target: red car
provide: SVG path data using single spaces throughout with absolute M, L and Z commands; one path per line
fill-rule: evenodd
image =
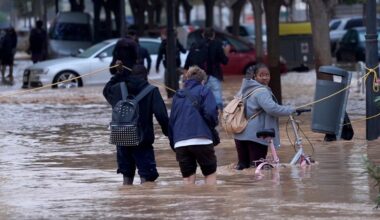
M 228 55 L 229 61 L 227 65 L 222 65 L 223 74 L 228 75 L 234 75 L 238 74 L 241 75 L 245 74 L 253 68 L 256 63 L 256 52 L 251 44 L 239 38 L 224 32 L 219 31 L 215 31 L 215 38 L 225 44 L 231 45 L 231 50 Z M 187 48 L 190 48 L 190 45 L 196 41 L 201 40 L 203 29 L 199 29 L 192 32 L 188 35 L 187 42 Z M 281 73 L 287 73 L 287 68 L 285 62 L 280 62 L 280 69 Z

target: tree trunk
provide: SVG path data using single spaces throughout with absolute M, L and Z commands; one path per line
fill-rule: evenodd
M 145 10 L 147 9 L 148 5 L 148 4 L 147 0 L 130 0 L 130 6 L 133 12 L 134 17 L 135 21 L 135 25 L 137 26 L 137 34 L 141 36 L 144 34 L 145 28 Z
M 186 25 L 190 25 L 191 21 L 190 22 L 190 17 L 191 11 L 193 7 L 192 6 L 189 2 L 188 0 L 181 0 L 182 2 L 183 7 L 185 11 L 186 21 Z
M 72 0 L 68 1 L 70 2 L 70 11 L 77 12 L 83 12 L 85 7 L 84 6 L 84 0 Z
M 104 8 L 104 1 L 102 0 L 93 0 L 94 16 L 94 38 L 95 42 L 98 42 L 100 39 L 98 34 L 99 30 L 100 22 L 100 13 L 103 6 Z
M 279 60 L 280 55 L 278 46 L 279 44 L 279 14 L 282 1 L 276 0 L 263 0 L 264 6 L 265 14 L 267 25 L 268 63 L 268 67 L 270 71 L 271 75 L 270 87 L 271 87 L 274 94 L 280 104 L 282 103 L 281 82 Z
M 263 37 L 262 26 L 262 15 L 263 11 L 262 6 L 262 0 L 250 0 L 253 9 L 254 17 L 255 25 L 254 23 L 255 29 L 255 45 L 257 60 L 257 62 L 263 62 L 264 54 L 263 44 L 263 40 L 262 35 Z
M 232 28 L 232 34 L 236 36 L 239 36 L 239 30 L 240 18 L 242 9 L 246 2 L 246 0 L 237 0 L 232 6 L 233 17 Z
M 333 6 L 337 4 L 337 0 L 308 0 L 310 12 L 310 17 L 312 29 L 313 51 L 314 51 L 315 67 L 318 79 L 332 80 L 332 76 L 319 73 L 318 71 L 320 66 L 327 65 L 331 65 L 332 61 L 330 41 L 329 34 L 329 27 L 330 13 Z
M 213 17 L 214 17 L 213 9 L 215 4 L 215 0 L 203 0 L 205 7 L 206 18 L 205 27 L 213 27 L 214 23 Z

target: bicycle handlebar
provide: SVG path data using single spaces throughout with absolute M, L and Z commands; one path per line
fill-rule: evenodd
M 310 107 L 309 109 L 303 108 L 299 109 L 296 109 L 296 115 L 298 116 L 302 114 L 304 112 L 310 112 L 311 111 Z

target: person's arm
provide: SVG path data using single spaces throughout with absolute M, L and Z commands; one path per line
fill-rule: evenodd
M 181 43 L 177 40 L 177 44 L 178 50 L 182 53 L 186 53 L 186 50 Z
M 165 44 L 161 43 L 159 48 L 156 64 L 156 72 L 159 72 L 159 67 L 163 57 L 164 51 L 163 45 Z
M 275 117 L 286 116 L 287 116 L 293 113 L 296 109 L 293 107 L 280 105 L 275 102 L 272 97 L 272 93 L 268 90 L 266 89 L 258 92 L 249 98 L 256 98 L 257 101 L 260 106 L 266 113 Z
M 105 86 L 103 90 L 103 94 L 108 103 L 113 106 L 118 100 L 115 99 L 116 96 L 113 89 L 112 89 L 116 84 L 125 80 L 125 78 L 123 75 L 119 74 L 115 74 L 109 81 Z
M 145 57 L 147 61 L 147 71 L 149 74 L 150 71 L 152 60 L 148 51 L 148 49 L 147 51 L 144 47 L 145 51 Z
M 216 127 L 218 124 L 218 110 L 215 98 L 211 90 L 204 88 L 201 93 L 202 100 L 201 105 L 201 113 L 209 126 L 212 127 Z
M 161 127 L 162 131 L 165 136 L 168 136 L 169 132 L 168 133 L 169 121 L 167 110 L 165 104 L 161 95 L 157 87 L 153 91 L 153 112 L 155 116 Z
M 221 43 L 219 41 L 216 48 L 217 52 L 216 53 L 218 56 L 218 61 L 223 64 L 225 65 L 227 64 L 229 60 L 225 53 L 224 49 Z

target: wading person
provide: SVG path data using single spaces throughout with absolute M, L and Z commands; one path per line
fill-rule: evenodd
M 206 78 L 205 72 L 198 67 L 194 66 L 189 69 L 185 75 L 184 89 L 178 91 L 174 96 L 169 123 L 169 138 L 171 147 L 174 149 L 179 166 L 182 174 L 183 180 L 185 184 L 195 184 L 197 164 L 198 163 L 205 178 L 205 183 L 211 185 L 216 183 L 216 176 L 217 160 L 215 154 L 213 142 L 213 135 L 210 128 L 215 128 L 218 123 L 218 111 L 214 96 L 210 90 L 202 84 Z
M 161 127 L 163 134 L 167 136 L 168 132 L 168 116 L 166 107 L 159 91 L 157 87 L 155 87 L 145 95 L 143 97 L 138 103 L 139 113 L 138 124 L 142 132 L 142 141 L 136 146 L 116 146 L 117 150 L 117 164 L 118 166 L 117 173 L 122 173 L 125 186 L 126 185 L 132 185 L 134 179 L 136 167 L 142 183 L 155 181 L 159 175 L 157 171 L 153 145 L 155 139 L 153 125 L 153 115 L 154 115 Z M 113 107 L 122 99 L 122 93 L 120 87 L 120 82 L 125 82 L 127 89 L 129 95 L 135 97 L 147 87 L 151 85 L 147 81 L 147 69 L 142 65 L 135 65 L 133 68 L 131 73 L 127 75 L 117 71 L 115 74 L 105 86 L 103 92 L 104 96 L 110 105 Z
M 138 55 L 138 46 L 134 39 L 132 37 L 128 36 L 127 37 L 119 39 L 116 44 L 113 53 L 113 58 L 111 62 L 110 66 L 119 65 L 117 64 L 122 64 L 127 68 L 124 68 L 120 65 L 119 67 L 110 69 L 110 73 L 113 75 L 117 73 L 121 74 L 126 76 L 130 74 L 131 72 L 132 67 L 137 63 Z
M 266 158 L 268 150 L 267 142 L 263 139 L 256 137 L 256 132 L 265 129 L 273 128 L 275 131 L 275 136 L 273 140 L 275 146 L 278 147 L 280 146 L 278 117 L 283 116 L 287 116 L 295 112 L 295 107 L 283 106 L 278 104 L 271 90 L 268 86 L 270 79 L 270 72 L 266 65 L 262 64 L 257 64 L 252 75 L 243 80 L 240 90 L 237 95 L 244 97 L 253 92 L 249 97 L 245 99 L 245 104 L 246 118 L 249 118 L 261 110 L 261 111 L 257 116 L 250 120 L 249 121 L 244 131 L 238 134 L 234 134 L 235 141 L 238 158 L 238 162 L 235 168 L 238 170 L 251 167 L 255 167 L 260 163 L 259 160 Z
M 162 60 L 165 70 L 165 84 L 169 89 L 166 89 L 167 95 L 168 98 L 172 98 L 174 94 L 174 93 L 171 89 L 175 90 L 175 91 L 178 90 L 179 86 L 179 78 L 180 72 L 178 69 L 181 65 L 180 53 L 186 53 L 186 50 L 179 41 L 180 40 L 176 39 L 176 54 L 175 52 L 176 67 L 175 76 L 169 76 L 167 69 L 167 50 L 166 52 L 167 44 L 167 35 L 166 30 L 162 30 L 164 31 L 161 31 L 161 37 L 162 41 L 159 48 L 156 65 L 156 70 L 157 74 L 159 71 L 159 67 Z
M 47 56 L 48 46 L 47 33 L 45 29 L 43 29 L 43 23 L 41 20 L 37 20 L 39 21 L 36 21 L 36 27 L 32 29 L 30 34 L 29 41 L 29 48 L 28 52 L 30 52 L 33 63 L 36 63 L 45 60 Z
M 14 79 L 13 75 L 14 57 L 16 52 L 17 40 L 17 35 L 14 29 L 14 28 L 11 27 L 6 30 L 6 33 L 1 42 L 1 55 L 0 53 L 1 59 L 1 67 L 2 81 L 5 82 L 10 83 L 12 84 Z M 5 79 L 5 74 L 7 65 L 9 68 L 9 73 L 7 77 Z

